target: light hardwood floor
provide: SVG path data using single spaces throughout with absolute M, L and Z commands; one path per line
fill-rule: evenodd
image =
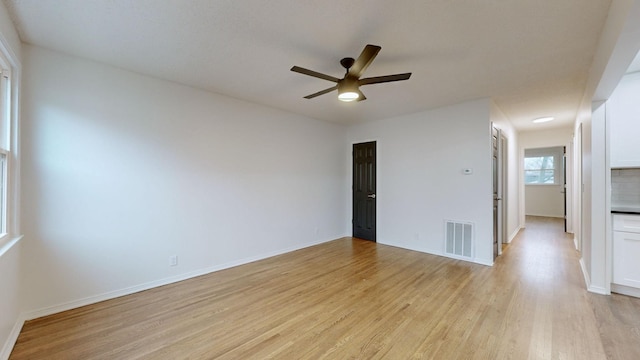
M 30 321 L 25 324 L 10 359 L 376 359 L 605 359 L 640 359 L 640 300 L 617 295 L 608 297 L 587 293 L 571 239 L 563 233 L 559 220 L 545 218 L 528 218 L 527 225 L 492 268 L 349 238 L 339 240 L 181 282 Z

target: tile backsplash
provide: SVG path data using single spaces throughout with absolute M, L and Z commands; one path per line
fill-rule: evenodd
M 640 168 L 631 168 L 629 169 L 615 169 L 611 170 L 611 203 L 617 205 L 640 205 Z

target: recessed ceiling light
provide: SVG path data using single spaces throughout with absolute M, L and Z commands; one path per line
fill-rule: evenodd
M 554 117 L 542 117 L 533 120 L 533 123 L 541 123 L 548 122 L 554 120 Z

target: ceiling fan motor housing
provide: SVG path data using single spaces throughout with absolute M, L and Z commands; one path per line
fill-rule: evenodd
M 353 65 L 355 63 L 355 59 L 348 57 L 340 60 L 340 64 L 348 71 Z
M 345 78 L 341 80 L 338 84 L 338 89 L 339 93 L 346 91 L 357 91 L 358 89 L 358 78 L 350 76 L 346 76 Z

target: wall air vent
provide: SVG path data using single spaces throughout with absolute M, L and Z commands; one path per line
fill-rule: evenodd
M 474 224 L 470 222 L 464 222 L 452 220 L 445 220 L 445 254 L 457 258 L 472 259 L 472 249 L 474 228 Z

